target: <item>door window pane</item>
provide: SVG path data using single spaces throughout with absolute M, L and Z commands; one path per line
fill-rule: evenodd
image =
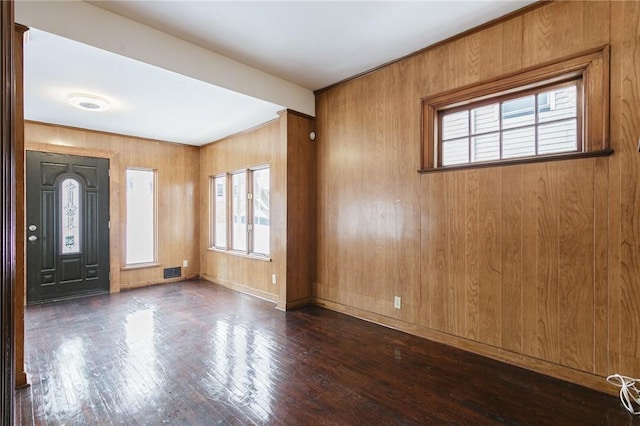
M 70 178 L 66 178 L 60 183 L 61 203 L 60 205 L 61 209 L 61 230 L 60 234 L 61 238 L 61 254 L 75 254 L 80 252 L 81 224 L 81 202 L 80 195 L 81 185 L 76 179 Z
M 247 195 L 246 172 L 232 174 L 232 249 L 236 250 L 247 251 Z
M 126 264 L 155 263 L 156 246 L 155 227 L 155 170 L 126 169 L 127 194 L 126 241 Z
M 214 215 L 214 237 L 213 246 L 221 248 L 226 248 L 227 244 L 227 201 L 226 176 L 218 176 L 213 179 Z
M 260 254 L 269 255 L 270 227 L 270 172 L 268 168 L 264 169 L 254 170 L 252 174 L 253 180 L 253 252 Z

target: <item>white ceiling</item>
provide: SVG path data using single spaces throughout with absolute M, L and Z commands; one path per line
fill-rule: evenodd
M 201 145 L 247 129 L 276 117 L 279 110 L 289 108 L 313 115 L 314 109 L 312 91 L 335 83 L 494 19 L 534 2 L 527 0 L 329 2 L 319 1 L 235 1 L 50 1 L 46 2 L 19 0 L 16 4 L 16 21 L 35 28 L 25 49 L 25 115 L 27 119 L 195 145 Z M 80 111 L 64 103 L 69 91 L 94 93 L 111 100 L 113 108 L 105 112 Z

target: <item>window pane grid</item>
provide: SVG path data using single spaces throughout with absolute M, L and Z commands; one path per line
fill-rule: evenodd
M 579 150 L 577 129 L 578 123 L 577 92 L 579 81 L 540 88 L 535 92 L 520 93 L 494 103 L 479 102 L 461 109 L 442 112 L 440 122 L 441 130 L 440 159 L 441 165 L 446 166 L 561 153 L 575 152 Z

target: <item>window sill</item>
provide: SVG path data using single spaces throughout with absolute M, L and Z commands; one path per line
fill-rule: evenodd
M 245 258 L 268 262 L 272 262 L 270 257 L 253 254 L 248 254 L 248 253 L 230 250 L 219 249 L 214 247 L 207 248 L 208 251 L 231 255 L 233 256 Z
M 132 270 L 150 268 L 159 267 L 163 264 L 156 262 L 152 263 L 147 263 L 137 264 L 127 265 L 121 268 L 122 271 Z
M 482 163 L 473 163 L 451 166 L 444 166 L 433 168 L 419 169 L 417 173 L 424 174 L 438 172 L 452 171 L 504 166 L 554 161 L 569 160 L 587 158 L 608 156 L 615 152 L 611 149 L 606 149 L 602 150 L 586 152 L 552 155 L 545 156 L 522 158 Z

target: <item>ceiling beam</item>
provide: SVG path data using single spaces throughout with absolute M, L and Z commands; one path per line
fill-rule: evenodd
M 16 22 L 124 56 L 246 95 L 276 104 L 288 109 L 315 116 L 315 99 L 312 91 L 280 78 L 272 75 L 148 26 L 82 1 L 16 1 L 15 6 L 15 18 Z

